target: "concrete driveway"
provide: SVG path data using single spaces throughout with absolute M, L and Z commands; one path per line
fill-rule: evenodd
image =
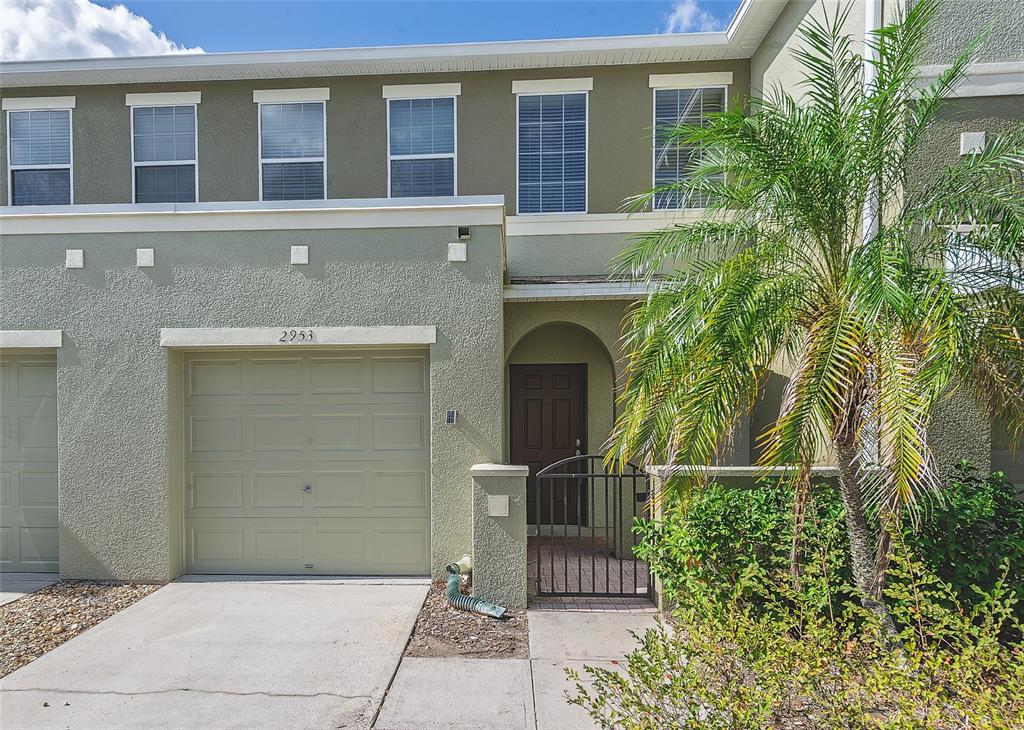
M 178 728 L 267 727 L 312 728 L 369 727 L 398 665 L 428 587 L 427 580 L 295 580 L 187 579 L 172 583 L 0 681 L 0 726 L 13 728 L 172 727 Z

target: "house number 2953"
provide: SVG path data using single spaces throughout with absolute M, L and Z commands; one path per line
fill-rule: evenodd
M 291 329 L 289 330 L 283 330 L 278 342 L 283 343 L 306 342 L 310 342 L 314 340 L 314 331 L 311 329 Z

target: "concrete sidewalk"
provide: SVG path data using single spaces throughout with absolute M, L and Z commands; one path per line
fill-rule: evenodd
M 655 614 L 530 611 L 529 616 L 530 640 L 530 659 L 404 658 L 374 726 L 380 730 L 408 730 L 452 728 L 459 730 L 479 730 L 495 728 L 550 730 L 590 729 L 595 726 L 583 709 L 567 702 L 564 693 L 574 688 L 565 676 L 565 668 L 581 669 L 585 665 L 613 668 L 637 644 L 629 631 L 640 633 L 655 625 Z
M 0 681 L 0 726 L 15 728 L 129 728 L 152 727 L 181 728 L 328 728 L 369 726 L 397 667 L 428 587 L 428 580 L 407 581 L 218 579 L 213 577 L 169 584 Z
M 60 576 L 56 573 L 6 573 L 0 572 L 0 605 L 6 604 L 58 581 Z

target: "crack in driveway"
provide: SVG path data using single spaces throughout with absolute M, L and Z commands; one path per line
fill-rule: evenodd
M 378 698 L 374 695 L 346 695 L 328 692 L 308 693 L 279 693 L 259 691 L 247 692 L 241 692 L 222 690 L 209 690 L 186 688 L 171 688 L 160 690 L 149 690 L 132 692 L 111 690 L 79 690 L 41 687 L 43 688 L 29 687 L 31 688 L 16 688 L 0 690 L 0 694 L 7 693 L 30 692 L 44 692 L 68 694 L 94 695 L 139 696 L 168 694 L 176 692 L 186 692 L 209 695 L 246 696 L 261 696 L 279 698 L 313 698 L 325 696 L 343 699 L 364 699 L 373 700 Z

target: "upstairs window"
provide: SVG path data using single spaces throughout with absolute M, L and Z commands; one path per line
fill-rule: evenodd
M 455 97 L 444 98 L 392 98 L 388 100 L 389 193 L 391 197 L 455 196 L 456 179 Z
M 284 103 L 259 103 L 260 143 L 260 177 L 261 199 L 266 201 L 283 200 L 324 199 L 326 190 L 325 139 L 325 103 L 321 101 Z
M 587 212 L 587 116 L 588 98 L 586 93 L 522 94 L 517 95 L 518 111 L 518 162 L 517 202 L 519 214 L 573 212 Z
M 71 110 L 67 109 L 8 111 L 9 161 L 9 188 L 10 204 L 15 206 L 38 205 L 69 205 L 72 199 Z
M 696 150 L 691 147 L 677 144 L 669 139 L 669 132 L 679 124 L 703 126 L 707 123 L 708 115 L 725 111 L 725 87 L 677 89 L 654 89 L 654 185 L 659 186 L 675 182 L 683 178 L 698 160 Z M 654 200 L 654 209 L 702 208 L 708 204 L 707 196 L 688 196 L 677 191 L 658 193 Z
M 171 106 L 131 106 L 132 131 L 133 179 L 134 199 L 136 203 L 171 203 L 196 201 L 198 183 L 196 105 L 175 105 Z

